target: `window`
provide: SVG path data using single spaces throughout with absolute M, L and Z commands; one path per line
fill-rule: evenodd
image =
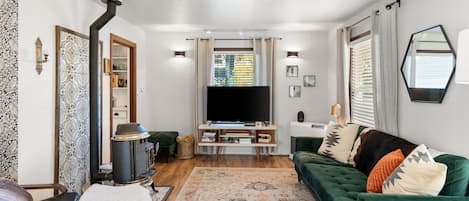
M 355 44 L 351 46 L 350 51 L 350 102 L 351 122 L 367 126 L 374 127 L 374 103 L 373 101 L 374 97 L 373 90 L 372 63 L 371 42 L 370 38 L 361 42 Z
M 255 72 L 256 56 L 254 53 L 235 53 L 219 52 L 215 52 L 214 57 L 214 66 L 212 74 L 212 85 L 217 86 L 254 86 L 256 83 L 256 76 Z

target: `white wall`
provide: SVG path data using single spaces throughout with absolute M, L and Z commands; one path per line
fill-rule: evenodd
M 143 107 L 145 108 L 144 115 L 149 118 L 143 123 L 148 130 L 157 131 L 178 131 L 181 136 L 192 135 L 194 122 L 194 89 L 195 67 L 193 55 L 194 41 L 185 40 L 190 35 L 183 33 L 147 32 L 147 49 L 148 55 L 147 59 L 148 67 L 146 75 L 147 77 L 147 90 L 148 98 L 147 102 Z M 186 51 L 186 58 L 175 58 L 173 53 L 177 50 L 182 51 Z
M 430 147 L 451 153 L 469 157 L 469 147 L 465 144 L 469 139 L 469 135 L 464 131 L 468 130 L 464 127 L 469 121 L 469 86 L 455 84 L 454 79 L 451 83 L 445 98 L 442 104 L 435 104 L 411 102 L 402 77 L 399 73 L 399 104 L 398 108 L 399 112 L 399 128 L 400 136 L 415 143 L 423 143 Z M 399 65 L 395 68 L 400 68 L 411 34 L 420 30 L 434 26 L 439 24 L 443 25 L 454 48 L 457 49 L 457 42 L 458 32 L 469 27 L 469 21 L 462 19 L 468 19 L 469 14 L 466 10 L 469 6 L 469 1 L 463 0 L 442 1 L 440 0 L 411 0 L 402 2 L 402 6 L 398 10 L 398 39 Z M 364 9 L 348 19 L 344 24 L 349 25 L 354 23 L 370 14 L 373 8 L 380 6 L 384 7 L 385 3 L 380 2 L 365 9 Z M 331 73 L 337 67 L 333 63 L 329 65 Z M 330 44 L 329 49 L 333 49 L 336 44 Z M 333 55 L 330 55 L 330 61 L 334 59 Z M 332 32 L 330 37 L 333 37 Z
M 445 98 L 442 104 L 434 104 L 411 102 L 401 75 L 399 81 L 399 117 L 400 135 L 405 138 L 418 143 L 424 143 L 432 147 L 448 152 L 462 155 L 468 157 L 469 155 L 469 147 L 466 143 L 469 139 L 466 126 L 469 121 L 469 86 L 455 84 L 454 79 L 451 83 Z M 398 35 L 399 63 L 402 63 L 409 39 L 411 34 L 418 31 L 435 25 L 442 24 L 454 48 L 457 49 L 458 32 L 469 27 L 469 15 L 466 8 L 469 8 L 469 1 L 465 0 L 454 0 L 450 1 L 432 0 L 414 0 L 410 1 L 403 1 L 401 8 L 398 9 Z
M 273 36 L 284 38 L 278 41 L 278 47 L 275 80 L 275 114 L 278 131 L 279 154 L 289 154 L 289 137 L 288 130 L 289 122 L 296 119 L 297 112 L 301 110 L 305 112 L 306 121 L 313 121 L 326 122 L 328 118 L 328 79 L 327 58 L 328 38 L 327 31 L 312 32 L 269 33 Z M 193 101 L 194 93 L 194 67 L 193 46 L 194 42 L 184 40 L 194 36 L 187 33 L 149 32 L 147 34 L 148 67 L 147 72 L 147 87 L 148 101 L 145 107 L 145 116 L 151 118 L 144 123 L 148 130 L 174 130 L 179 131 L 181 135 L 189 135 L 193 133 L 194 111 Z M 303 75 L 317 74 L 317 88 L 302 88 L 302 98 L 288 98 L 288 85 L 302 85 Z M 299 78 L 285 78 L 286 65 L 299 64 Z M 296 50 L 300 52 L 300 59 L 286 59 L 286 50 Z M 173 58 L 174 50 L 187 50 L 187 58 Z M 238 149 L 230 153 L 248 153 Z
M 278 153 L 283 154 L 290 152 L 290 142 L 289 129 L 290 121 L 296 121 L 298 111 L 303 111 L 305 114 L 305 121 L 322 122 L 327 122 L 329 118 L 328 81 L 328 31 L 319 31 L 317 32 L 302 32 L 278 33 L 275 35 L 284 39 L 278 42 L 277 60 L 275 74 L 274 102 L 275 122 L 278 128 L 277 133 Z M 286 65 L 299 64 L 299 78 L 286 78 Z M 305 88 L 303 85 L 303 75 L 309 75 L 311 74 L 317 75 L 316 87 L 312 88 Z M 288 98 L 288 89 L 289 85 L 302 85 L 301 98 Z M 300 58 L 296 59 L 286 58 L 286 51 L 295 50 L 299 51 Z
M 55 25 L 60 25 L 85 34 L 89 33 L 89 25 L 105 11 L 104 6 L 90 0 L 83 1 L 67 0 L 51 0 L 31 1 L 24 0 L 19 2 L 19 106 L 18 123 L 19 127 L 18 150 L 19 163 L 18 168 L 19 184 L 53 183 L 54 151 L 55 87 Z M 143 77 L 145 63 L 144 56 L 145 33 L 140 29 L 117 17 L 112 20 L 101 32 L 101 39 L 104 43 L 104 56 L 109 58 L 109 32 L 115 33 L 138 43 L 138 77 Z M 35 70 L 35 54 L 34 43 L 37 37 L 40 37 L 43 43 L 43 47 L 49 54 L 49 62 L 45 64 L 43 72 L 38 76 Z M 143 94 L 138 98 L 139 104 L 143 104 Z M 138 81 L 139 86 L 143 86 L 144 79 Z

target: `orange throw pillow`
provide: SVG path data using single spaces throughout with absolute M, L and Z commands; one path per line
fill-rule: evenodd
M 373 168 L 368 177 L 367 186 L 367 192 L 372 193 L 382 193 L 382 187 L 383 183 L 395 169 L 396 168 L 404 161 L 405 157 L 401 150 L 402 149 L 399 149 L 394 151 L 387 154 L 381 158 Z

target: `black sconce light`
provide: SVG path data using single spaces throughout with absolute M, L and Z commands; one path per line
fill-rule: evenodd
M 297 51 L 287 51 L 287 57 L 290 58 L 298 58 L 299 52 Z
M 175 51 L 174 54 L 175 57 L 185 57 L 185 51 Z

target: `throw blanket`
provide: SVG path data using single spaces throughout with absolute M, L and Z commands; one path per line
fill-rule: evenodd
M 137 184 L 128 185 L 124 186 L 111 186 L 96 184 L 91 185 L 84 193 L 80 199 L 80 201 L 139 201 L 152 201 L 149 191 L 143 187 Z

